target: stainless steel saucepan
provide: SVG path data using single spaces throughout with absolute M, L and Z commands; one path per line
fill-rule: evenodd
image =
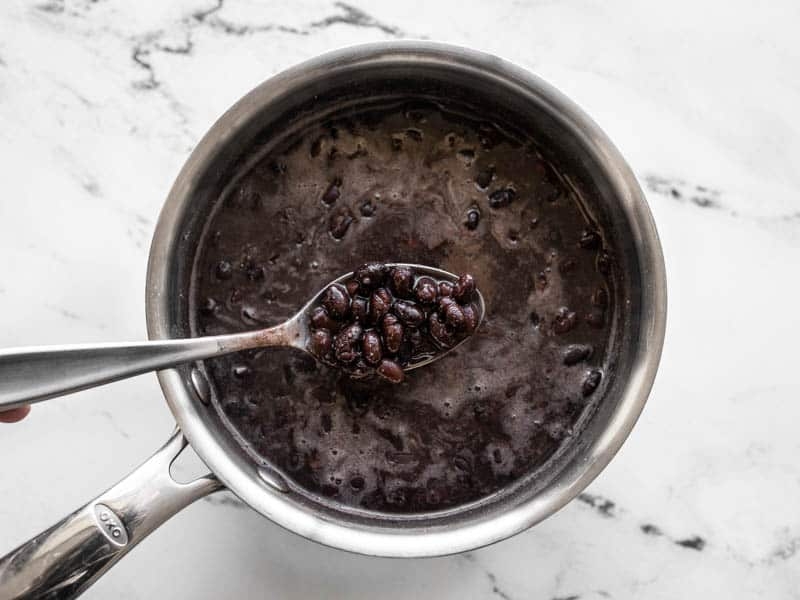
M 489 497 L 448 510 L 416 515 L 390 515 L 343 507 L 327 499 L 312 497 L 267 464 L 254 463 L 220 422 L 202 363 L 159 371 L 160 386 L 179 426 L 164 446 L 125 479 L 0 560 L 0 598 L 76 597 L 148 534 L 181 509 L 207 494 L 226 488 L 264 516 L 301 536 L 334 547 L 375 556 L 422 557 L 462 552 L 501 540 L 536 524 L 572 500 L 603 469 L 625 440 L 643 407 L 655 376 L 664 338 L 666 315 L 665 268 L 656 229 L 643 195 L 629 167 L 598 126 L 567 98 L 535 76 L 495 57 L 457 47 L 421 42 L 397 42 L 359 46 L 327 54 L 281 73 L 250 92 L 219 119 L 194 150 L 174 184 L 160 215 L 150 252 L 146 294 L 147 329 L 152 340 L 191 336 L 188 288 L 194 250 L 212 206 L 226 183 L 223 175 L 245 164 L 254 145 L 269 143 L 270 133 L 337 102 L 359 102 L 374 95 L 411 94 L 471 97 L 506 118 L 522 120 L 536 131 L 538 139 L 569 167 L 579 188 L 590 189 L 602 206 L 597 218 L 609 233 L 618 252 L 627 304 L 619 310 L 618 363 L 599 408 L 585 419 L 578 436 L 537 471 Z M 189 442 L 211 473 L 190 483 L 177 483 L 169 474 L 170 465 Z

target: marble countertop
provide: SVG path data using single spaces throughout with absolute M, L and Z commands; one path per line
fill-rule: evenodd
M 800 110 L 799 4 L 790 0 L 756 3 L 717 1 L 640 3 L 575 0 L 395 2 L 350 3 L 306 0 L 147 0 L 13 0 L 0 3 L 0 149 L 3 194 L 0 203 L 0 346 L 145 338 L 143 291 L 149 240 L 163 199 L 189 151 L 215 119 L 245 92 L 283 68 L 327 50 L 354 43 L 409 37 L 442 40 L 495 53 L 528 68 L 568 94 L 599 122 L 625 155 L 646 190 L 663 242 L 669 279 L 669 323 L 660 374 L 643 416 L 619 455 L 580 498 L 534 529 L 494 546 L 459 556 L 424 560 L 371 559 L 322 547 L 282 530 L 225 494 L 197 502 L 154 533 L 88 592 L 86 598 L 451 598 L 455 599 L 800 598 L 800 380 L 794 372 L 800 323 Z M 0 425 L 0 554 L 10 549 L 117 481 L 163 442 L 174 425 L 153 374 L 37 406 L 29 418 L 17 425 Z

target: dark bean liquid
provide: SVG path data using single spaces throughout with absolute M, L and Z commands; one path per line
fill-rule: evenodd
M 613 255 L 563 172 L 542 158 L 535 141 L 433 104 L 410 107 L 397 104 L 310 126 L 261 158 L 248 171 L 233 175 L 199 246 L 193 274 L 192 315 L 195 334 L 214 335 L 273 325 L 288 318 L 329 281 L 367 261 L 418 263 L 475 276 L 486 302 L 486 318 L 473 336 L 443 359 L 408 374 L 400 385 L 373 378 L 361 382 L 296 350 L 268 349 L 207 360 L 219 411 L 247 448 L 308 491 L 348 505 L 390 512 L 432 511 L 476 500 L 537 468 L 561 445 L 574 439 L 577 419 L 601 399 L 610 366 L 609 346 L 614 320 Z

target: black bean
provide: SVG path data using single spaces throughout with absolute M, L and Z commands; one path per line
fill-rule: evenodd
M 321 358 L 326 356 L 332 348 L 332 337 L 330 331 L 326 329 L 318 329 L 312 332 L 309 345 L 312 353 Z
M 356 476 L 351 478 L 349 483 L 352 489 L 358 491 L 364 488 L 365 484 L 365 479 L 360 476 Z
M 369 304 L 367 299 L 362 297 L 356 297 L 352 300 L 351 307 L 351 314 L 356 321 L 364 325 L 367 321 Z
M 438 292 L 440 297 L 448 297 L 452 296 L 453 290 L 453 284 L 448 281 L 440 281 L 438 285 Z
M 345 287 L 349 295 L 353 297 L 358 293 L 360 286 L 359 281 L 352 279 L 345 282 Z
M 474 278 L 469 274 L 463 274 L 458 279 L 454 285 L 453 290 L 453 296 L 459 303 L 466 303 L 470 301 L 476 288 Z
M 509 205 L 516 197 L 516 191 L 512 188 L 507 187 L 496 190 L 489 195 L 489 206 L 494 209 L 502 208 Z
M 400 300 L 396 302 L 393 307 L 393 311 L 404 324 L 415 327 L 421 325 L 425 320 L 425 314 L 417 304 L 409 301 Z
M 596 249 L 600 247 L 602 240 L 598 232 L 590 229 L 585 229 L 580 236 L 578 244 L 581 248 L 588 249 Z
M 339 319 L 343 318 L 347 314 L 350 304 L 350 297 L 345 287 L 340 284 L 333 284 L 326 289 L 322 299 L 322 304 L 330 315 L 335 318 Z
M 399 364 L 391 360 L 383 359 L 377 368 L 377 373 L 382 377 L 388 381 L 396 384 L 402 382 L 404 378 L 404 374 L 402 369 Z
M 199 309 L 200 314 L 207 316 L 211 316 L 215 314 L 219 310 L 219 306 L 217 302 L 212 297 L 208 297 Z
M 335 320 L 331 317 L 323 306 L 316 306 L 311 310 L 310 321 L 313 328 L 320 329 L 327 329 L 332 331 L 337 329 L 338 325 Z
M 577 315 L 574 311 L 570 311 L 566 308 L 562 308 L 556 316 L 553 323 L 553 331 L 557 334 L 564 334 L 572 330 L 577 324 Z
M 358 357 L 357 346 L 361 338 L 363 330 L 359 324 L 351 324 L 341 330 L 335 337 L 333 341 L 333 347 L 336 358 L 343 363 L 350 363 L 355 361 Z
M 391 314 L 388 314 L 383 318 L 382 325 L 383 338 L 385 347 L 388 352 L 393 354 L 398 352 L 403 339 L 404 330 L 397 317 Z
M 462 329 L 465 324 L 465 316 L 462 307 L 455 302 L 446 309 L 444 317 L 447 325 L 454 329 Z
M 464 323 L 463 327 L 466 333 L 470 335 L 474 332 L 478 325 L 479 313 L 477 306 L 471 303 L 462 307 L 461 307 L 464 317 Z
M 399 297 L 406 298 L 410 296 L 412 291 L 414 276 L 413 270 L 407 267 L 394 267 L 391 271 L 390 276 L 394 293 Z
M 593 349 L 591 345 L 577 344 L 567 346 L 563 354 L 563 364 L 567 366 L 572 366 L 585 361 L 590 358 L 593 352 Z
M 377 262 L 371 262 L 361 265 L 355 272 L 355 278 L 361 285 L 362 291 L 367 292 L 383 284 L 387 271 L 385 265 Z
M 494 177 L 495 171 L 494 165 L 489 167 L 479 172 L 475 178 L 475 182 L 478 187 L 482 189 L 487 189 Z
M 415 141 L 420 142 L 423 138 L 423 134 L 421 130 L 414 128 L 406 129 L 406 136 Z
M 265 275 L 265 272 L 263 267 L 255 265 L 247 267 L 246 274 L 250 281 L 257 281 L 263 279 Z
M 445 324 L 436 312 L 432 312 L 429 318 L 429 330 L 432 337 L 438 345 L 444 348 L 448 348 L 454 345 L 455 340 L 453 335 L 448 331 Z
M 388 353 L 395 354 L 400 350 L 403 340 L 403 327 L 400 323 L 392 325 L 386 326 L 383 329 L 385 347 Z
M 391 310 L 392 302 L 392 296 L 386 288 L 378 288 L 372 295 L 370 299 L 369 306 L 370 317 L 374 323 L 378 323 L 383 316 Z
M 465 225 L 469 230 L 474 230 L 478 227 L 480 220 L 480 212 L 477 208 L 473 207 L 468 210 L 466 218 Z
M 413 327 L 407 327 L 405 333 L 405 338 L 411 345 L 413 349 L 419 348 L 423 343 L 423 335 L 421 331 L 417 328 Z
M 361 206 L 359 210 L 362 216 L 367 217 L 371 217 L 374 215 L 376 208 L 374 204 L 371 201 L 367 200 Z
M 590 396 L 598 387 L 602 378 L 602 371 L 595 369 L 587 372 L 582 384 L 582 395 L 586 397 Z
M 423 276 L 418 279 L 415 285 L 414 290 L 416 296 L 419 301 L 424 304 L 431 304 L 436 301 L 437 293 L 437 284 L 431 277 Z
M 365 361 L 372 365 L 376 365 L 382 360 L 382 352 L 381 341 L 378 333 L 373 330 L 369 330 L 364 335 L 362 341 L 362 350 Z
M 448 308 L 453 305 L 457 305 L 456 300 L 450 296 L 447 296 L 440 298 L 437 305 L 437 309 L 441 317 L 444 317 L 446 313 Z
M 221 280 L 227 280 L 231 278 L 233 274 L 233 268 L 230 262 L 223 260 L 217 264 L 215 271 L 216 277 Z
M 329 225 L 329 230 L 332 237 L 337 240 L 340 240 L 344 237 L 353 221 L 353 219 L 347 212 L 340 212 L 342 213 L 337 213 L 332 216 Z
M 340 188 L 342 184 L 342 180 L 339 178 L 335 178 L 330 184 L 322 196 L 322 200 L 325 204 L 330 205 L 337 201 L 341 194 Z

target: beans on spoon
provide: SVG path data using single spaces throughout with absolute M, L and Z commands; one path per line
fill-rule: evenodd
M 401 383 L 408 367 L 453 347 L 474 333 L 481 315 L 475 281 L 470 274 L 462 274 L 456 281 L 438 280 L 429 275 L 419 275 L 409 266 L 371 262 L 360 266 L 347 281 L 330 285 L 320 297 L 319 303 L 310 310 L 311 333 L 309 349 L 318 359 L 355 377 L 363 377 L 374 373 L 393 383 Z

